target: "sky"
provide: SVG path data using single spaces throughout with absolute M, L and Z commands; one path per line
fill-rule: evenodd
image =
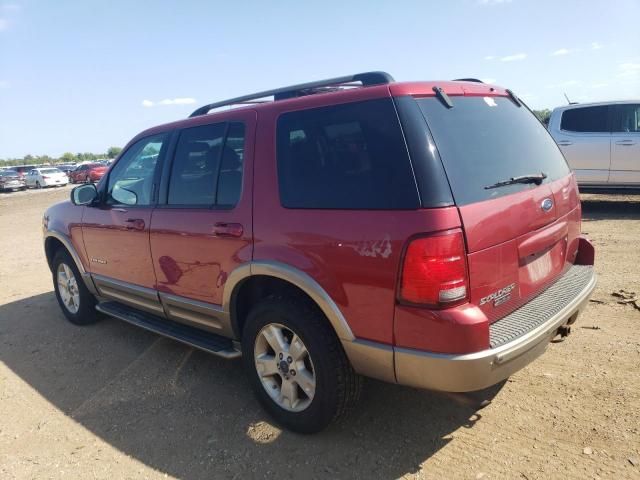
M 534 109 L 551 108 L 566 103 L 563 92 L 574 102 L 640 98 L 640 0 L 519 0 L 309 1 L 89 0 L 0 0 L 0 159 L 45 154 L 56 157 L 65 152 L 104 152 L 110 146 L 123 146 L 144 128 L 186 117 L 198 106 L 214 101 L 281 86 L 371 70 L 387 70 L 397 81 L 447 79 L 474 77 L 512 89 Z

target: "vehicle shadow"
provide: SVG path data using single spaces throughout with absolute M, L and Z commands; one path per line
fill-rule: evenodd
M 625 220 L 635 220 L 640 219 L 640 195 L 631 196 L 627 195 L 622 198 L 617 198 L 614 196 L 604 196 L 590 195 L 582 198 L 582 216 L 584 221 L 593 221 L 614 219 Z
M 89 327 L 76 327 L 65 321 L 51 292 L 0 306 L 0 361 L 62 412 L 116 448 L 157 470 L 184 479 L 215 478 L 242 478 L 288 476 L 298 478 L 396 478 L 419 470 L 421 464 L 452 440 L 450 434 L 460 428 L 472 428 L 482 417 L 477 411 L 480 400 L 494 398 L 501 385 L 472 396 L 443 395 L 371 381 L 367 382 L 360 406 L 347 420 L 317 435 L 305 436 L 279 430 L 263 412 L 255 400 L 239 362 L 228 362 L 113 319 L 107 319 Z

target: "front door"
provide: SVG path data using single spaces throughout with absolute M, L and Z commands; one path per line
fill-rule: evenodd
M 101 203 L 94 207 L 86 207 L 83 217 L 83 236 L 91 273 L 101 295 L 158 313 L 162 311 L 156 294 L 153 289 L 156 283 L 149 245 L 149 228 L 155 201 L 156 168 L 166 149 L 167 134 L 158 134 L 138 141 L 128 148 L 111 170 L 105 184 L 101 189 Z
M 611 171 L 609 180 L 609 184 L 616 185 L 640 186 L 640 104 L 620 104 L 613 107 L 615 111 L 613 128 L 612 129 L 611 152 Z
M 157 279 L 157 288 L 168 315 L 175 320 L 197 325 L 227 335 L 231 333 L 228 320 L 222 311 L 223 292 L 228 275 L 239 265 L 252 259 L 252 166 L 255 111 L 231 112 L 227 121 L 184 129 L 179 133 L 172 162 L 165 164 L 159 204 L 152 217 L 150 239 L 153 262 Z

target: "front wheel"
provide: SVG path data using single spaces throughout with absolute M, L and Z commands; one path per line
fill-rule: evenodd
M 36 181 L 35 186 L 37 189 L 41 189 L 42 187 L 39 181 Z
M 85 181 L 85 183 L 90 184 L 88 183 L 92 183 L 90 177 L 88 176 L 86 176 Z
M 67 251 L 61 250 L 55 255 L 52 266 L 55 295 L 63 313 L 70 322 L 77 325 L 86 325 L 96 322 L 99 318 L 98 312 L 95 310 L 96 300 L 94 296 L 88 291 L 73 260 Z
M 254 391 L 263 407 L 278 422 L 293 431 L 301 433 L 314 433 L 322 430 L 345 414 L 357 401 L 361 392 L 362 379 L 353 370 L 335 333 L 320 310 L 308 302 L 300 299 L 268 298 L 255 306 L 248 315 L 242 338 L 243 361 Z

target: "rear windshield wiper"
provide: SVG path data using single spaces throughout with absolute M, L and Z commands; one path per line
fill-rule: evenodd
M 510 178 L 509 180 L 501 181 L 484 187 L 484 189 L 490 189 L 497 188 L 503 186 L 515 184 L 521 184 L 534 183 L 539 186 L 547 176 L 544 172 L 538 173 L 540 174 L 524 175 Z

